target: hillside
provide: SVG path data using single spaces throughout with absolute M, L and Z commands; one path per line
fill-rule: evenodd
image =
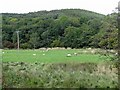
M 31 12 L 26 14 L 3 13 L 3 24 L 2 28 L 3 28 L 2 38 L 3 44 L 3 48 L 16 48 L 17 44 L 17 40 L 16 31 L 21 31 L 19 32 L 20 36 L 20 48 L 27 49 L 27 48 L 31 48 L 52 47 L 62 47 L 81 48 L 85 47 L 104 48 L 112 48 L 116 49 L 117 47 L 117 30 L 118 32 L 117 25 L 117 20 L 116 22 L 117 15 L 116 13 L 110 14 L 112 15 L 107 15 L 107 16 L 93 12 L 85 10 L 77 9 L 62 9 L 62 10 L 42 11 L 35 12 Z

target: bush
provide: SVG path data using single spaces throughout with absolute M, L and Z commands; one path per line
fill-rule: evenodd
M 6 48 L 10 48 L 10 49 L 14 48 L 14 44 L 12 42 L 8 41 L 4 41 L 3 43 L 3 47 Z
M 25 49 L 31 48 L 29 47 L 31 46 L 27 43 L 24 43 L 20 45 L 20 48 Z

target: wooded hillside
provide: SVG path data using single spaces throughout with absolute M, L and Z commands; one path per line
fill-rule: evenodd
M 4 13 L 2 14 L 3 18 L 2 31 L 3 32 L 2 34 L 3 48 L 16 48 L 17 46 L 17 40 L 16 31 L 21 31 L 19 32 L 20 36 L 20 48 L 26 49 L 29 48 L 33 49 L 32 48 L 51 47 L 63 47 L 80 48 L 87 47 L 102 48 L 106 49 L 107 48 L 112 49 L 116 49 L 117 47 L 117 42 L 118 36 L 117 38 L 118 31 L 117 18 L 117 14 L 115 13 L 108 15 L 107 16 L 93 12 L 85 10 L 77 9 L 61 9 L 63 10 L 43 11 L 33 12 L 25 14 Z

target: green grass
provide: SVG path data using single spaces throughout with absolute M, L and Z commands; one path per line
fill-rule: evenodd
M 101 58 L 99 54 L 94 54 L 86 53 L 78 54 L 77 56 L 72 54 L 76 53 L 81 52 L 85 49 L 72 49 L 68 50 L 67 49 L 63 50 L 50 50 L 47 52 L 45 51 L 44 53 L 43 50 L 18 50 L 20 51 L 16 50 L 3 50 L 4 54 L 2 56 L 3 60 L 2 58 L 3 62 L 22 62 L 20 61 L 25 62 L 37 62 L 52 63 L 68 62 L 79 62 L 83 63 L 90 62 L 103 62 L 104 60 L 104 58 Z M 71 57 L 67 57 L 68 52 L 69 53 L 73 55 Z M 36 54 L 35 56 L 32 54 Z M 44 54 L 46 55 L 43 55 Z

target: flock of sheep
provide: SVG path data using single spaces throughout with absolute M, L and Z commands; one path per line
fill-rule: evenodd
M 86 54 L 89 53 L 94 54 L 98 53 L 96 54 L 107 54 L 108 52 L 115 55 L 116 57 L 118 54 L 116 51 L 112 50 L 105 51 L 104 49 L 104 51 L 97 49 L 88 48 L 84 50 L 79 51 L 81 52 L 77 52 L 70 54 L 72 53 L 68 53 L 67 52 L 66 57 L 76 56 L 80 54 L 84 54 L 82 53 Z M 49 49 L 43 48 L 39 49 L 42 50 L 43 54 L 41 55 L 45 56 L 46 54 L 44 53 L 50 51 L 48 50 L 53 50 L 55 49 L 47 48 Z M 36 56 L 35 52 L 33 55 L 34 56 Z M 3 55 L 5 52 L 2 52 Z M 59 48 L 54 48 L 57 49 Z M 65 48 L 60 48 L 63 49 Z
M 117 55 L 119 54 L 113 50 L 108 51 L 107 53 L 107 51 L 103 50 L 105 51 L 97 49 L 87 48 L 87 49 L 76 52 L 75 52 L 71 54 L 72 53 L 68 53 L 67 52 L 66 57 L 76 56 L 82 54 L 90 54 L 88 53 L 93 54 L 107 54 L 108 52 L 112 54 Z M 53 49 L 49 49 L 51 48 L 46 49 L 42 48 L 41 51 L 42 49 L 43 55 L 42 53 L 43 56 L 47 54 L 44 53 L 47 52 L 50 50 L 55 50 Z M 35 56 L 37 54 L 32 54 Z M 57 49 L 59 48 L 54 48 Z
M 75 53 L 71 54 L 69 53 L 65 56 L 67 57 L 71 57 L 73 55 L 77 56 L 78 54 L 79 53 Z M 47 52 L 51 49 L 47 49 L 42 51 L 44 53 L 41 55 L 45 56 L 46 55 L 45 52 Z M 35 52 L 33 55 L 34 56 L 36 56 Z

